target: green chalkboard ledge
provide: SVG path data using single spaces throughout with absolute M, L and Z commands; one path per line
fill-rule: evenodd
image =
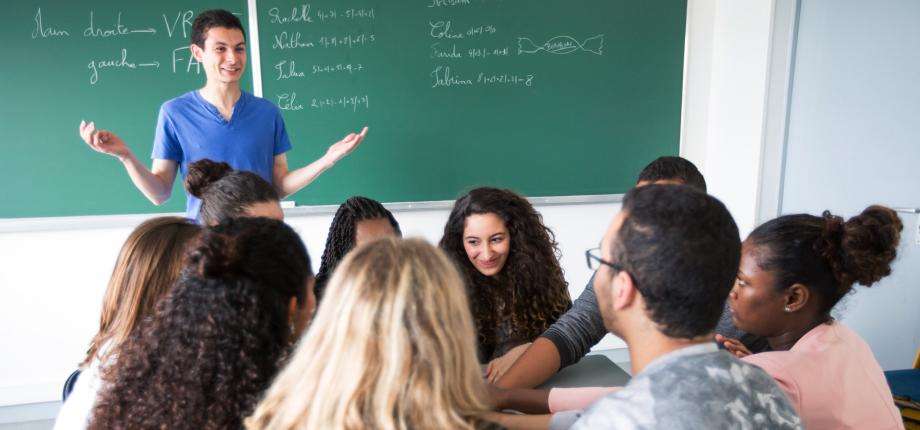
M 184 216 L 184 213 L 149 213 L 151 214 L 107 215 L 60 217 L 14 218 L 0 218 L 0 234 L 11 233 L 65 231 L 70 230 L 84 230 L 133 227 L 150 218 L 165 216 Z M 535 207 L 548 206 L 620 203 L 624 194 L 609 194 L 607 195 L 589 195 L 534 197 L 527 198 Z M 395 213 L 419 211 L 450 210 L 453 206 L 454 200 L 444 200 L 442 201 L 405 202 L 384 203 L 385 207 Z M 292 217 L 318 215 L 334 215 L 339 205 L 317 205 L 315 206 L 300 206 L 284 209 L 285 217 Z

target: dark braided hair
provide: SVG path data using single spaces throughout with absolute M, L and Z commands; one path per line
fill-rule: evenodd
M 825 210 L 821 217 L 805 214 L 785 215 L 758 226 L 747 239 L 762 252 L 758 253 L 757 264 L 763 271 L 770 271 L 776 274 L 777 290 L 784 290 L 797 283 L 804 285 L 816 295 L 821 304 L 820 311 L 827 315 L 839 301 L 853 289 L 854 282 L 868 287 L 891 273 L 891 264 L 895 257 L 903 226 L 901 220 L 893 210 L 882 206 L 870 206 L 860 214 L 845 221 Z
M 485 361 L 494 355 L 498 340 L 498 329 L 504 320 L 509 320 L 513 333 L 520 338 L 531 340 L 537 337 L 571 307 L 566 281 L 558 261 L 560 254 L 553 232 L 543 224 L 542 217 L 526 199 L 510 190 L 483 187 L 471 190 L 456 201 L 446 225 L 439 246 L 453 259 L 465 281 L 478 334 L 480 358 Z M 463 236 L 466 220 L 470 215 L 492 213 L 501 218 L 510 235 L 510 248 L 506 263 L 499 276 L 488 277 L 480 273 L 470 262 L 464 247 Z
M 216 225 L 228 218 L 243 216 L 248 208 L 256 204 L 266 202 L 276 202 L 280 200 L 277 190 L 267 181 L 255 173 L 243 170 L 235 170 L 228 164 L 224 162 L 217 162 L 207 159 L 203 159 L 190 164 L 185 182 L 185 186 L 188 192 L 202 201 L 199 216 L 201 222 L 205 225 Z
M 157 306 L 153 317 L 142 324 L 116 351 L 117 358 L 101 372 L 105 386 L 97 398 L 89 429 L 214 429 L 241 428 L 243 418 L 250 413 L 278 370 L 290 347 L 289 302 L 294 297 L 302 307 L 307 299 L 306 282 L 311 274 L 308 254 L 298 235 L 281 221 L 264 218 L 238 218 L 204 230 L 188 250 L 182 275 L 176 286 Z
M 396 235 L 401 236 L 401 231 L 398 223 L 390 212 L 378 201 L 362 196 L 353 196 L 340 205 L 336 212 L 330 227 L 324 251 L 321 258 L 321 264 L 316 279 L 315 289 L 317 301 L 321 300 L 325 287 L 338 264 L 355 245 L 356 225 L 361 221 L 379 219 L 388 219 Z

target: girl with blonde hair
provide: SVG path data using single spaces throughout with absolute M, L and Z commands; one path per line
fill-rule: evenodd
M 450 262 L 442 252 L 423 241 L 383 238 L 357 248 L 345 258 L 331 279 L 324 303 L 288 365 L 278 377 L 245 425 L 250 429 L 488 429 L 499 427 L 483 418 L 489 409 L 486 391 L 477 362 L 472 321 L 462 281 Z

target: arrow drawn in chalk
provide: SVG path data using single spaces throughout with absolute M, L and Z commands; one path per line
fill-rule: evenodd
M 572 37 L 563 35 L 554 37 L 550 39 L 541 45 L 537 45 L 534 41 L 526 37 L 518 37 L 518 55 L 525 54 L 534 54 L 543 51 L 553 54 L 569 54 L 578 51 L 590 52 L 599 55 L 603 55 L 604 34 L 599 34 L 580 42 Z
M 138 64 L 138 66 L 143 67 L 155 67 L 157 70 L 160 66 L 160 63 L 157 61 L 155 61 L 151 63 L 144 63 Z

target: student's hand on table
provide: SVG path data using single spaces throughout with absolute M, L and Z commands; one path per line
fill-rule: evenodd
M 725 347 L 727 351 L 739 358 L 742 358 L 752 354 L 745 345 L 739 341 L 735 339 L 730 338 L 717 334 L 716 335 L 716 342 L 717 342 Z
M 527 349 L 532 344 L 526 343 L 513 348 L 502 356 L 489 362 L 485 370 L 484 376 L 490 384 L 493 384 L 501 378 L 507 371 Z
M 341 140 L 330 146 L 326 153 L 325 157 L 332 165 L 353 151 L 363 140 L 369 128 L 365 126 L 359 134 L 351 133 L 346 136 Z
M 94 150 L 98 152 L 114 156 L 121 160 L 130 155 L 131 151 L 127 146 L 115 133 L 105 130 L 96 130 L 94 122 L 86 123 L 85 121 L 81 121 L 79 133 L 83 141 Z

